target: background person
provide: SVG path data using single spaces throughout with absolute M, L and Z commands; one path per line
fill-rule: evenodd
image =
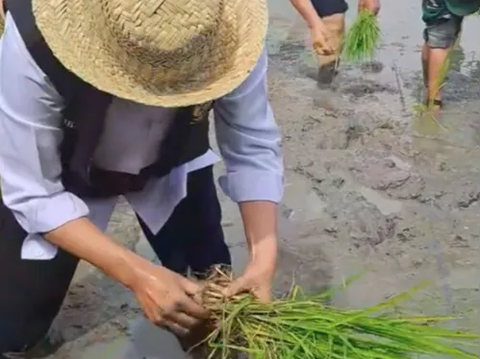
M 318 79 L 317 78 L 319 87 L 324 88 L 330 86 L 335 76 L 342 43 L 345 32 L 345 14 L 348 10 L 348 6 L 345 0 L 290 0 L 292 4 L 306 22 L 310 30 L 314 49 L 316 51 L 319 66 Z M 359 0 L 359 10 L 368 10 L 377 14 L 380 8 L 380 4 L 379 0 Z
M 448 54 L 456 42 L 460 34 L 464 17 L 478 11 L 480 7 L 480 0 L 422 0 L 422 6 L 423 14 L 422 18 L 425 24 L 424 39 L 425 40 L 422 51 L 422 60 L 423 76 L 426 93 L 425 101 L 427 106 L 439 110 L 442 106 L 442 94 L 441 87 L 445 79 Z

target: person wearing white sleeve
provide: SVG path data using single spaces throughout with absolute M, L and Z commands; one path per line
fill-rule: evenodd
M 5 26 L 0 45 L 0 291 L 9 294 L 0 296 L 0 358 L 15 353 L 32 356 L 45 336 L 63 301 L 79 259 L 89 262 L 133 292 L 150 320 L 180 336 L 186 336 L 208 316 L 207 310 L 190 298 L 200 289 L 198 283 L 185 278 L 187 271 L 203 274 L 214 264 L 231 264 L 221 227 L 221 211 L 214 184 L 212 167 L 220 158 L 210 149 L 208 141 L 208 113 L 213 110 L 219 149 L 226 166 L 226 174 L 220 178 L 220 186 L 231 199 L 239 204 L 251 257 L 246 271 L 223 293 L 227 296 L 249 290 L 260 300 L 270 300 L 271 284 L 276 264 L 276 207 L 283 194 L 283 166 L 280 148 L 280 133 L 268 101 L 266 76 L 268 59 L 264 47 L 267 19 L 265 0 L 246 2 L 238 0 L 226 7 L 214 1 L 192 1 L 181 7 L 172 0 L 166 0 L 160 6 L 154 1 L 94 1 L 6 0 L 5 4 Z M 119 195 L 124 196 L 137 214 L 141 226 L 162 264 L 158 266 L 116 243 L 104 233 Z M 190 14 L 187 21 L 177 19 L 179 12 Z

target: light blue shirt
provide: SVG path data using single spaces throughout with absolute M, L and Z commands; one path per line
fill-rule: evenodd
M 52 259 L 58 249 L 43 239 L 42 234 L 55 229 L 70 221 L 87 215 L 96 225 L 105 230 L 117 199 L 84 200 L 65 190 L 62 184 L 59 147 L 63 134 L 61 129 L 63 100 L 51 83 L 29 54 L 12 18 L 7 14 L 4 33 L 0 41 L 0 176 L 3 202 L 14 214 L 16 219 L 28 234 L 22 249 L 22 257 L 26 259 Z M 248 78 L 235 90 L 214 102 L 215 127 L 218 145 L 226 166 L 226 174 L 220 177 L 219 182 L 224 192 L 235 202 L 259 200 L 279 202 L 283 194 L 283 164 L 280 148 L 281 137 L 268 101 L 266 76 L 268 59 L 265 51 Z M 156 160 L 157 148 L 165 133 L 165 124 L 171 120 L 171 109 L 143 105 L 115 98 L 107 112 L 106 127 L 95 155 L 95 163 L 102 168 L 134 173 Z M 210 150 L 205 155 L 174 169 L 164 177 L 151 179 L 141 192 L 127 194 L 125 198 L 155 234 L 163 226 L 177 205 L 187 194 L 187 177 L 189 172 L 211 165 L 220 158 Z

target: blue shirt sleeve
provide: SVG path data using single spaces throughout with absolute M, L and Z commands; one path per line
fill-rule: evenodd
M 218 145 L 226 165 L 226 174 L 220 178 L 220 184 L 224 192 L 235 202 L 256 201 L 269 201 L 278 203 L 283 195 L 283 161 L 281 153 L 281 134 L 276 122 L 268 99 L 267 78 L 268 57 L 265 50 L 256 66 L 244 82 L 237 88 L 229 94 L 214 102 L 215 125 Z
M 88 215 L 88 207 L 83 201 L 71 193 L 65 191 L 61 181 L 61 166 L 59 148 L 62 138 L 61 121 L 62 99 L 31 57 L 11 17 L 7 14 L 3 36 L 0 40 L 0 181 L 3 203 L 12 211 L 20 225 L 29 233 L 43 233 L 48 232 L 74 219 Z

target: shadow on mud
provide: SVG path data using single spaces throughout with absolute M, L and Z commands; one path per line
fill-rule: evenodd
M 89 275 L 84 278 L 70 289 L 64 304 L 60 313 L 54 324 L 54 329 L 62 334 L 64 342 L 64 346 L 57 354 L 68 352 L 70 344 L 79 345 L 74 342 L 85 339 L 86 343 L 94 338 L 97 342 L 115 338 L 120 334 L 125 334 L 128 330 L 128 314 L 131 314 L 132 310 L 137 307 L 130 293 L 124 288 L 103 275 L 96 272 Z M 52 358 L 56 358 L 55 354 Z

